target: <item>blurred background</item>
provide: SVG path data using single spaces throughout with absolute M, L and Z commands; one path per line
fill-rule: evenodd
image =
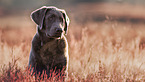
M 112 20 L 114 20 L 114 19 L 121 22 L 131 21 L 132 22 L 142 22 L 145 20 L 144 9 L 145 1 L 143 0 L 64 0 L 42 0 L 44 1 L 36 0 L 1 0 L 0 3 L 0 17 L 4 17 L 10 15 L 23 15 L 25 14 L 30 15 L 30 14 L 32 11 L 45 5 L 48 6 L 55 6 L 59 8 L 65 9 L 68 13 L 72 19 L 73 20 L 78 21 L 82 23 L 83 23 L 87 22 L 91 20 L 96 21 L 103 21 L 109 18 Z
M 129 19 L 136 22 L 135 20 L 139 21 L 145 19 L 144 14 L 144 9 L 145 1 L 143 0 L 64 0 L 42 0 L 44 1 L 38 0 L 0 0 L 0 17 L 1 17 L 14 14 L 21 15 L 28 13 L 30 14 L 31 11 L 41 7 L 45 5 L 48 6 L 56 6 L 56 7 L 65 9 L 70 14 L 77 14 L 77 16 L 75 16 L 76 20 L 83 21 L 81 22 L 86 21 L 91 18 L 93 18 L 96 22 L 97 20 L 99 21 L 107 19 L 104 17 L 109 16 L 110 16 L 114 18 L 120 17 L 122 18 L 118 18 L 119 21 L 125 21 L 125 19 Z M 76 17 L 81 15 L 82 17 L 78 19 L 77 18 L 79 17 Z M 85 19 L 87 20 L 84 20 Z

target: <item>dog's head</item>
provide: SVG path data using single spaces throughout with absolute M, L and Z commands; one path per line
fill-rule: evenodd
M 34 22 L 38 25 L 38 30 L 39 30 L 44 33 L 47 37 L 56 38 L 62 37 L 61 36 L 63 33 L 64 31 L 66 35 L 67 32 L 69 23 L 69 19 L 65 11 L 66 10 L 59 9 L 55 7 L 48 7 L 44 6 L 32 12 L 31 17 Z

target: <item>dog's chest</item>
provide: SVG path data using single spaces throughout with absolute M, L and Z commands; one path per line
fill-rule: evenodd
M 42 46 L 40 51 L 40 55 L 43 61 L 43 63 L 47 65 L 47 64 L 60 62 L 64 62 L 66 49 L 66 45 L 64 40 L 62 39 L 63 40 L 59 39 L 61 40 L 56 40 L 48 42 Z

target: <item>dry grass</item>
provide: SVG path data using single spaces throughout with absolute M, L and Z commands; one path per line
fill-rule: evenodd
M 102 23 L 89 23 L 85 25 L 87 27 L 82 29 L 79 40 L 76 40 L 74 35 L 72 32 L 69 37 L 71 38 L 69 42 L 70 42 L 70 69 L 70 75 L 74 75 L 78 81 L 78 77 L 80 78 L 84 77 L 86 80 L 101 81 L 99 80 L 106 81 L 128 81 L 126 80 L 133 81 L 138 81 L 142 80 L 143 82 L 145 76 L 144 74 L 145 64 L 144 57 L 145 49 L 144 51 L 145 46 L 144 45 L 145 43 L 144 38 L 145 40 L 145 36 L 144 29 L 145 31 L 144 25 L 138 24 L 121 24 L 117 22 L 106 22 Z
M 67 36 L 69 44 L 69 53 L 70 57 L 69 68 L 69 74 L 68 81 L 88 81 L 92 82 L 92 81 L 96 82 L 101 81 L 117 81 L 121 82 L 128 81 L 126 82 L 135 81 L 145 81 L 145 45 L 145 27 L 144 29 L 145 24 L 141 23 L 136 24 L 128 23 L 120 23 L 116 21 L 111 21 L 107 20 L 103 22 L 95 22 L 91 21 L 86 23 L 82 25 L 76 23 L 72 21 L 72 22 L 69 28 L 69 31 Z M 0 62 L 1 68 L 0 77 L 0 81 L 37 81 L 34 77 L 30 75 L 27 68 L 31 43 L 32 38 L 36 31 L 34 23 L 30 21 L 27 16 L 25 18 L 25 15 L 21 20 L 19 24 L 18 21 L 20 20 L 14 17 L 8 17 L 7 20 L 1 19 L 0 21 L 4 21 L 3 22 L 0 27 Z M 53 77 L 48 79 L 43 79 L 46 81 L 54 81 Z M 11 22 L 10 24 L 5 22 L 9 20 Z M 11 20 L 15 20 L 12 24 Z

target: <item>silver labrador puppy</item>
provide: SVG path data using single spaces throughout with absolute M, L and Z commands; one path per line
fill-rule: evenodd
M 64 35 L 65 34 L 67 33 L 69 23 L 69 19 L 64 10 L 56 8 L 57 7 L 48 7 L 44 6 L 32 12 L 31 17 L 33 21 L 37 24 L 37 32 L 34 37 L 32 41 L 32 45 L 29 60 L 29 66 L 31 70 L 35 75 L 39 74 L 41 75 L 44 70 L 49 78 L 50 76 L 51 71 L 54 71 L 56 75 L 63 76 L 67 76 L 68 63 L 69 59 L 68 52 L 68 44 L 66 39 Z

